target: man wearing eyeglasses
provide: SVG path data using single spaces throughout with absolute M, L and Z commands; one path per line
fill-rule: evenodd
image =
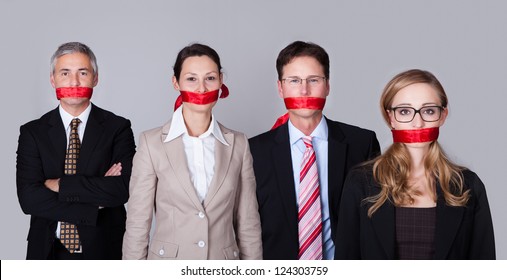
M 276 64 L 278 75 L 278 91 L 288 110 L 288 114 L 280 118 L 271 130 L 250 139 L 251 152 L 254 159 L 254 168 L 257 185 L 257 196 L 261 221 L 264 259 L 334 259 L 334 241 L 341 193 L 346 174 L 352 167 L 380 154 L 380 147 L 374 132 L 327 119 L 322 112 L 326 99 L 330 92 L 329 77 L 329 58 L 327 52 L 321 47 L 313 43 L 297 41 L 289 45 L 280 52 Z

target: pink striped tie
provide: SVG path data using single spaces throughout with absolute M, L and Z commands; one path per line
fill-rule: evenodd
M 312 144 L 312 136 L 306 136 L 302 138 L 306 146 L 302 161 L 300 175 L 299 204 L 299 211 L 298 215 L 299 225 L 299 251 L 298 258 L 304 260 L 318 260 L 322 259 L 322 219 L 319 182 L 316 160 L 316 156 Z

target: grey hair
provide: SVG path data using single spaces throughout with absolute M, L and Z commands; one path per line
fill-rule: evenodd
M 68 54 L 77 53 L 81 53 L 86 55 L 89 57 L 93 70 L 94 75 L 98 75 L 98 67 L 96 58 L 92 50 L 86 45 L 82 43 L 78 42 L 69 42 L 61 45 L 58 48 L 52 56 L 50 62 L 50 74 L 54 74 L 56 62 L 56 59 L 64 55 Z

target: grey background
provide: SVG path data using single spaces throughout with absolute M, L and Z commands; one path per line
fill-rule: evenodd
M 411 68 L 420 68 L 432 71 L 444 85 L 450 100 L 450 115 L 441 131 L 440 141 L 453 160 L 476 171 L 486 185 L 494 222 L 498 259 L 507 259 L 507 222 L 503 216 L 507 209 L 504 199 L 507 193 L 503 177 L 507 169 L 505 141 L 506 131 L 505 119 L 507 56 L 507 3 L 499 0 L 463 1 L 428 0 L 424 1 L 391 0 L 383 1 L 271 1 L 267 0 L 247 1 L 231 0 L 195 1 L 108 1 L 92 0 L 84 1 L 52 0 L 38 1 L 0 0 L 0 80 L 2 88 L 0 177 L 3 181 L 0 198 L 1 222 L 0 259 L 21 259 L 25 257 L 29 217 L 23 214 L 17 201 L 15 179 L 15 163 L 19 126 L 56 107 L 58 103 L 49 81 L 49 58 L 60 43 L 78 40 L 89 45 L 98 57 L 100 77 L 92 99 L 95 104 L 131 119 L 136 139 L 141 131 L 163 124 L 170 118 L 177 93 L 171 86 L 172 66 L 178 50 L 192 42 L 208 43 L 220 54 L 231 96 L 217 104 L 214 113 L 224 125 L 246 133 L 250 137 L 266 131 L 285 110 L 277 94 L 275 62 L 278 52 L 293 40 L 313 41 L 324 47 L 331 57 L 331 91 L 324 113 L 330 118 L 375 130 L 383 149 L 391 143 L 390 131 L 383 122 L 378 107 L 379 96 L 386 82 L 399 72 Z

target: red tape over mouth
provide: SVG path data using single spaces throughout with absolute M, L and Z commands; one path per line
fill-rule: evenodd
M 218 100 L 218 98 L 225 98 L 229 95 L 229 91 L 226 85 L 222 83 L 221 89 L 222 91 L 219 97 L 219 94 L 219 89 L 203 93 L 198 93 L 187 91 L 181 91 L 175 103 L 174 110 L 175 112 L 182 104 L 184 102 L 201 105 L 209 104 Z
M 438 139 L 439 133 L 439 127 L 435 127 L 431 128 L 420 129 L 408 130 L 392 130 L 393 138 L 393 142 L 398 143 L 417 143 L 430 142 Z
M 288 98 L 284 98 L 284 102 L 287 109 L 304 109 L 323 110 L 326 100 L 325 98 L 311 97 L 290 97 Z
M 92 98 L 93 88 L 85 87 L 59 87 L 61 88 L 56 88 L 56 94 L 58 101 L 62 98 Z
M 325 98 L 311 97 L 287 97 L 289 98 L 284 98 L 284 102 L 287 109 L 306 109 L 319 110 L 323 110 L 326 100 Z M 271 129 L 272 130 L 284 124 L 288 121 L 289 117 L 288 113 L 286 113 L 277 119 L 277 120 Z

